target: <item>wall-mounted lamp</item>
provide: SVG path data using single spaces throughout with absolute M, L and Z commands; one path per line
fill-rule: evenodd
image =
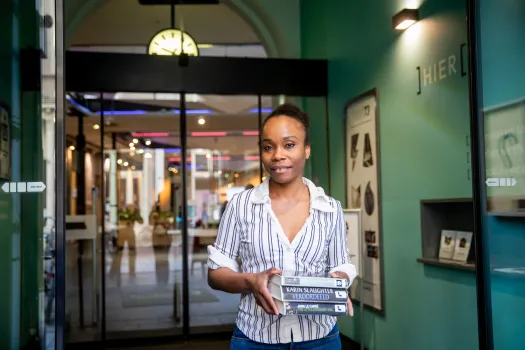
M 399 30 L 404 30 L 406 29 L 419 20 L 419 13 L 418 9 L 404 9 L 392 17 L 392 24 L 394 29 Z

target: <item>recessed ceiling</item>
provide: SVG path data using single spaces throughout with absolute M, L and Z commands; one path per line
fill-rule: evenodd
M 151 6 L 140 5 L 138 1 L 128 0 L 109 0 L 83 21 L 79 26 L 73 36 L 71 44 L 75 46 L 102 45 L 147 45 L 150 39 L 160 30 L 171 26 L 171 17 L 170 6 L 156 5 Z M 175 26 L 188 32 L 198 44 L 256 44 L 261 42 L 250 26 L 237 14 L 224 4 L 216 5 L 177 5 L 175 12 Z

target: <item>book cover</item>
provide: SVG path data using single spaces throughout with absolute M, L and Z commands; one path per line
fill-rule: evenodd
M 442 230 L 441 235 L 441 240 L 439 254 L 439 258 L 448 259 L 452 259 L 454 254 L 456 238 L 456 231 L 446 230 Z
M 468 257 L 470 249 L 472 238 L 473 233 L 464 231 L 456 231 L 456 239 L 453 257 L 455 261 L 467 262 Z

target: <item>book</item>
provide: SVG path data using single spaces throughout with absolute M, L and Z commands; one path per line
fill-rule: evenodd
M 280 286 L 272 282 L 268 283 L 268 289 L 272 297 L 277 300 L 293 302 L 305 302 L 328 303 L 345 303 L 348 297 L 348 292 L 344 289 L 320 287 L 287 286 Z
M 270 278 L 270 282 L 271 282 L 279 286 L 292 286 L 315 287 L 335 288 L 344 289 L 350 288 L 349 281 L 345 279 L 325 277 L 309 276 L 290 276 L 274 275 Z
M 347 314 L 347 307 L 346 302 L 342 303 L 315 303 L 283 301 L 274 299 L 276 305 L 281 315 L 326 315 L 339 316 Z
M 468 257 L 470 249 L 472 238 L 473 232 L 457 231 L 456 234 L 455 248 L 454 249 L 453 260 L 463 262 L 467 262 Z
M 452 259 L 454 254 L 456 238 L 456 231 L 448 230 L 442 230 L 441 235 L 441 240 L 439 254 L 439 258 L 448 259 Z

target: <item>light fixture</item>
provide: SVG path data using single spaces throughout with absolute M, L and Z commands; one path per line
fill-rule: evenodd
M 120 164 L 122 164 L 123 161 L 120 159 L 118 159 L 117 163 Z
M 406 29 L 419 20 L 419 13 L 418 9 L 404 9 L 392 17 L 392 24 L 394 29 L 399 30 L 404 30 Z
M 134 143 L 133 142 L 129 144 L 130 147 L 134 147 Z
M 133 142 L 134 144 L 138 144 L 139 142 L 139 140 L 135 138 L 134 137 Z
M 100 129 L 100 126 L 98 124 L 94 124 L 93 127 L 94 130 L 96 130 Z
M 201 117 L 201 118 L 198 119 L 198 124 L 203 125 L 206 123 L 205 119 Z
M 124 165 L 126 167 L 130 164 L 128 162 L 124 162 L 123 166 Z
M 72 151 L 75 150 L 75 146 L 72 145 L 68 148 Z
M 148 141 L 145 141 L 145 143 L 147 146 L 151 145 L 151 141 L 150 140 L 146 140 Z

